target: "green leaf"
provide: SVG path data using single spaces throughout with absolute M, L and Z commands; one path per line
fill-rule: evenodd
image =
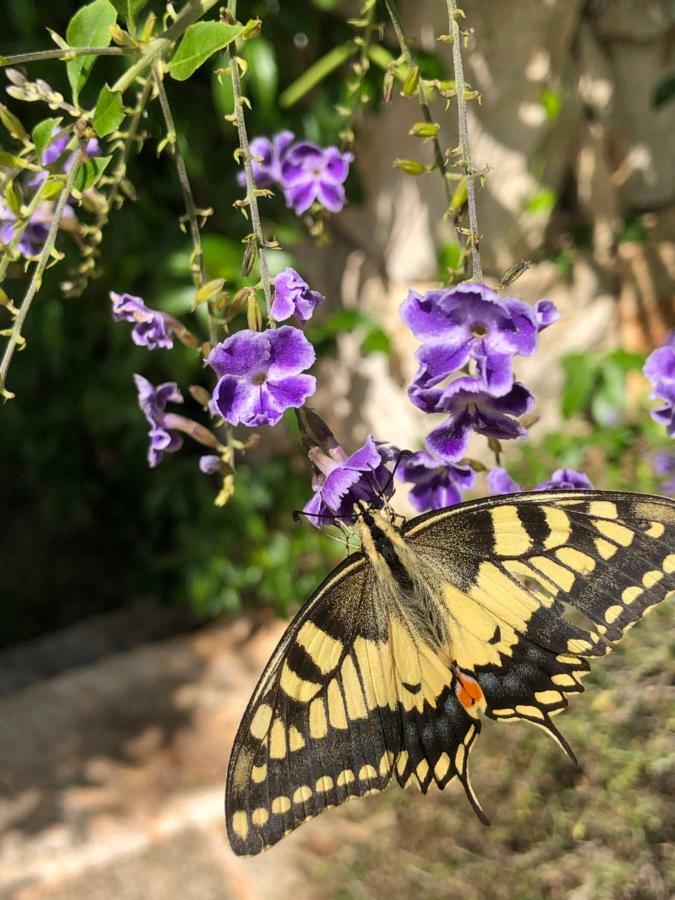
M 103 137 L 115 131 L 119 126 L 124 117 L 123 101 L 121 95 L 112 91 L 105 83 L 100 92 L 94 112 L 92 125 L 98 137 Z
M 39 172 L 41 168 L 27 161 L 23 158 L 7 152 L 0 151 L 0 167 L 15 168 Z
M 618 348 L 610 353 L 605 357 L 605 362 L 617 367 L 625 373 L 629 371 L 641 371 L 644 365 L 646 358 L 645 354 L 626 350 L 622 348 Z
M 49 144 L 54 133 L 62 121 L 61 117 L 57 118 L 48 118 L 37 124 L 32 131 L 32 140 L 35 147 L 38 159 L 41 160 L 45 149 Z
M 244 27 L 240 24 L 230 25 L 220 22 L 196 22 L 187 29 L 168 67 L 169 72 L 175 80 L 183 81 L 190 77 L 198 67 L 202 65 L 208 58 L 218 51 L 223 49 L 242 33 Z
M 544 108 L 547 119 L 552 122 L 558 120 L 562 106 L 562 100 L 560 92 L 553 90 L 548 87 L 544 87 L 541 92 L 540 97 L 540 102 Z
M 110 27 L 116 23 L 117 11 L 109 0 L 94 0 L 94 2 L 80 8 L 71 19 L 67 27 L 66 36 L 69 45 L 75 47 L 106 47 L 111 43 Z M 96 59 L 95 55 L 86 55 L 66 61 L 67 74 L 73 93 L 73 101 L 78 106 L 80 92 L 85 84 Z
M 463 269 L 464 251 L 458 242 L 448 242 L 441 247 L 439 253 L 439 261 L 440 267 L 445 270 L 457 271 Z
M 109 155 L 105 157 L 96 157 L 89 160 L 81 166 L 79 171 L 76 176 L 74 186 L 78 191 L 83 192 L 97 184 L 100 178 L 113 157 Z
M 147 4 L 148 0 L 111 0 L 122 19 L 132 28 L 138 13 Z
M 555 205 L 557 198 L 555 192 L 549 188 L 542 188 L 537 192 L 526 202 L 524 207 L 525 211 L 534 214 L 551 212 Z
M 364 355 L 379 352 L 387 355 L 391 355 L 392 347 L 390 339 L 386 332 L 381 327 L 375 327 L 366 335 L 361 344 L 361 349 Z
M 562 361 L 564 371 L 566 376 L 561 399 L 561 411 L 564 418 L 569 418 L 586 407 L 597 379 L 598 369 L 597 364 L 590 355 L 582 353 L 567 354 Z
M 625 372 L 617 365 L 604 361 L 602 368 L 602 377 L 598 388 L 594 391 L 591 403 L 591 413 L 595 422 L 605 427 L 615 426 L 619 423 L 625 403 Z
M 320 82 L 357 52 L 358 46 L 353 40 L 335 47 L 310 67 L 280 95 L 279 102 L 281 107 L 286 108 L 291 107 L 306 94 L 319 84 Z
M 0 120 L 12 137 L 25 142 L 28 138 L 28 135 L 20 120 L 3 104 L 0 104 Z
M 251 92 L 253 99 L 263 112 L 272 112 L 274 108 L 278 89 L 278 68 L 274 49 L 271 43 L 259 37 L 245 46 L 241 54 L 249 65 L 249 76 Z

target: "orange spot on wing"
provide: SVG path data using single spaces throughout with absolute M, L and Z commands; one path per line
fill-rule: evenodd
M 484 694 L 477 680 L 471 676 L 466 674 L 455 668 L 454 673 L 457 679 L 456 692 L 458 698 L 463 707 L 468 710 L 474 707 L 479 703 L 484 703 Z

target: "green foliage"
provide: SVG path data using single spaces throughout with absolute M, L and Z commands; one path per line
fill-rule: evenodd
M 213 55 L 224 48 L 242 34 L 243 26 L 239 25 L 229 25 L 222 22 L 209 21 L 195 23 L 187 29 L 168 67 L 169 74 L 176 80 L 181 81 L 186 80 L 205 62 Z
M 111 0 L 118 13 L 132 30 L 138 13 L 147 5 L 148 0 Z
M 117 129 L 123 120 L 124 115 L 122 98 L 119 93 L 115 93 L 111 91 L 107 84 L 104 84 L 100 92 L 94 112 L 92 124 L 96 133 L 99 137 L 104 137 Z
M 70 21 L 66 31 L 66 38 L 69 45 L 75 47 L 108 47 L 111 41 L 110 27 L 116 23 L 117 11 L 109 0 L 93 0 L 93 2 L 78 9 Z M 68 78 L 73 94 L 73 101 L 77 105 L 79 101 L 79 95 L 88 78 L 96 58 L 92 55 L 75 57 L 66 63 Z
M 54 132 L 60 125 L 63 120 L 60 116 L 59 118 L 48 118 L 38 123 L 33 129 L 32 134 L 32 138 L 38 158 L 41 158 L 43 153 L 50 141 Z

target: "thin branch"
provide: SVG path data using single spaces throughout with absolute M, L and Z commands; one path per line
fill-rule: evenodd
M 243 153 L 243 163 L 246 180 L 246 189 L 252 224 L 257 246 L 261 281 L 266 303 L 266 310 L 269 318 L 272 302 L 270 276 L 266 252 L 266 244 L 262 228 L 252 167 L 252 157 L 246 127 L 243 105 L 243 100 L 238 60 L 235 54 L 228 47 L 228 59 L 233 89 L 234 107 L 240 147 Z M 236 0 L 229 0 L 227 9 L 231 18 L 236 20 Z
M 5 387 L 9 367 L 16 347 L 23 343 L 22 332 L 23 326 L 33 300 L 42 283 L 42 277 L 50 259 L 67 202 L 71 194 L 84 157 L 82 149 L 77 149 L 64 186 L 59 196 L 53 215 L 48 234 L 25 294 L 21 302 L 8 339 L 0 366 L 0 396 L 7 398 L 8 394 Z
M 401 52 L 411 71 L 416 66 L 407 41 L 403 32 L 398 12 L 393 0 L 384 0 L 395 31 Z M 453 192 L 446 174 L 446 170 L 448 163 L 444 155 L 438 139 L 435 135 L 431 140 L 436 165 L 442 176 L 448 207 L 453 202 Z M 426 122 L 430 124 L 435 124 L 429 106 L 425 99 L 423 86 L 421 78 L 417 88 L 417 95 L 419 104 Z
M 119 47 L 66 47 L 64 48 L 55 48 L 47 50 L 31 52 L 9 56 L 0 56 L 0 68 L 53 59 L 69 59 L 85 55 L 108 56 L 114 56 L 129 55 L 130 50 Z
M 470 245 L 472 261 L 472 276 L 474 280 L 481 281 L 483 277 L 479 246 L 480 236 L 478 229 L 475 186 L 475 175 L 471 158 L 468 128 L 467 105 L 465 95 L 465 85 L 461 49 L 461 36 L 459 27 L 456 0 L 447 0 L 449 23 L 453 47 L 453 61 L 458 111 L 458 124 L 460 147 L 462 155 L 462 162 L 466 176 L 467 198 L 470 234 L 466 243 Z
M 172 149 L 178 177 L 185 205 L 190 234 L 194 249 L 194 260 L 191 268 L 195 284 L 198 290 L 206 281 L 206 274 L 202 242 L 197 210 L 184 159 L 177 140 L 175 124 L 159 67 L 155 65 L 154 74 L 154 81 L 157 89 L 160 104 L 167 129 L 167 137 Z M 211 344 L 215 345 L 217 341 L 216 325 L 209 307 L 209 335 Z

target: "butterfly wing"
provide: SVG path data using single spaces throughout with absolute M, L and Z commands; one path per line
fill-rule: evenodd
M 567 695 L 583 690 L 579 680 L 589 669 L 588 659 L 606 654 L 638 619 L 675 589 L 675 504 L 666 498 L 616 493 L 583 491 L 519 494 L 469 503 L 422 516 L 406 524 L 402 531 L 417 555 L 435 562 L 439 576 L 439 591 L 446 605 L 452 651 L 460 668 L 477 679 L 484 695 L 487 715 L 501 721 L 527 720 L 546 729 L 571 756 L 571 751 L 550 718 L 567 706 Z
M 482 814 L 471 789 L 468 770 L 469 754 L 481 726 L 458 702 L 454 674 L 426 647 L 416 643 L 404 619 L 395 617 L 381 597 L 371 566 L 360 553 L 349 558 L 327 578 L 291 623 L 267 666 L 247 708 L 234 743 L 228 773 L 226 796 L 226 820 L 230 842 L 237 855 L 255 855 L 321 811 L 355 797 L 382 790 L 394 775 L 401 786 L 413 781 L 425 792 L 433 781 L 442 787 L 457 774 L 478 812 Z

